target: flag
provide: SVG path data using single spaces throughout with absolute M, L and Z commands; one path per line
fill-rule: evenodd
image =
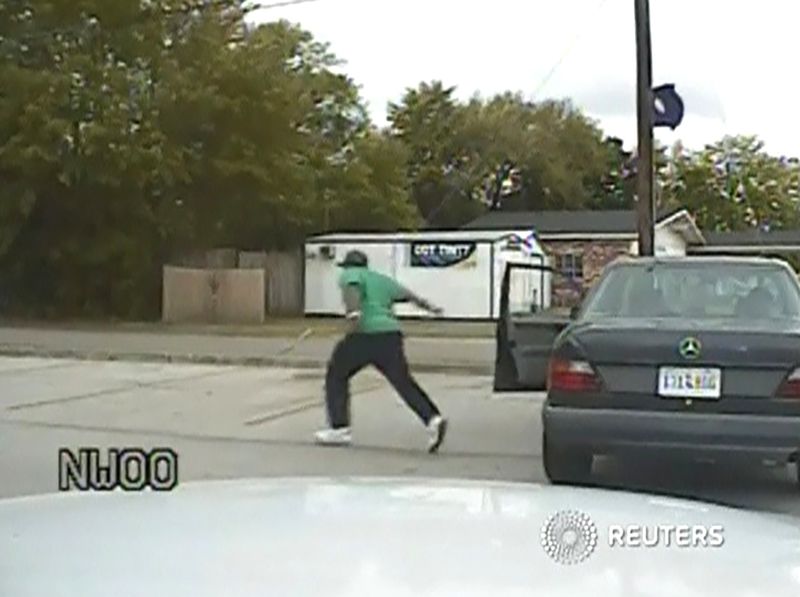
M 517 234 L 511 234 L 509 238 L 509 245 L 520 246 L 522 250 L 530 255 L 536 253 L 536 236 L 535 231 L 531 231 L 527 236 L 523 237 Z
M 668 127 L 673 130 L 677 128 L 682 121 L 684 114 L 684 104 L 680 95 L 676 92 L 674 84 L 666 84 L 653 88 L 654 102 L 653 127 Z

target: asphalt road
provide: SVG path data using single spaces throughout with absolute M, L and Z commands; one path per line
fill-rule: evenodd
M 0 358 L 0 498 L 57 491 L 58 483 L 57 451 L 62 447 L 172 447 L 179 455 L 180 480 L 299 475 L 363 475 L 462 478 L 546 482 L 541 463 L 539 419 L 542 395 L 492 396 L 489 377 L 421 373 L 418 377 L 451 420 L 451 432 L 439 455 L 428 455 L 424 450 L 426 437 L 421 425 L 376 374 L 362 373 L 353 383 L 354 446 L 350 448 L 324 448 L 313 445 L 310 434 L 322 423 L 322 370 L 149 363 L 100 362 L 31 358 Z M 799 494 L 785 467 L 756 468 L 650 462 L 637 464 L 596 461 L 594 482 L 600 486 L 635 489 L 714 501 L 737 506 L 800 516 Z

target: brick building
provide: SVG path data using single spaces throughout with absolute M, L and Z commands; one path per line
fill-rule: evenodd
M 559 273 L 553 280 L 553 306 L 571 306 L 594 284 L 605 266 L 619 256 L 637 253 L 636 214 L 634 210 L 619 210 L 597 211 L 579 211 L 568 211 L 490 212 L 464 226 L 468 230 L 491 230 L 530 229 L 535 231 L 538 239 L 551 259 L 551 263 Z M 658 214 L 655 233 L 655 250 L 657 255 L 686 255 L 694 245 L 705 245 L 705 239 L 688 212 L 681 209 Z

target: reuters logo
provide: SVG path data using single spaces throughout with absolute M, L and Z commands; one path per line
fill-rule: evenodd
M 579 563 L 587 559 L 594 551 L 598 542 L 598 532 L 596 526 L 589 516 L 584 513 L 573 510 L 565 510 L 556 513 L 549 517 L 543 526 L 541 534 L 542 545 L 547 554 L 558 563 L 569 565 Z

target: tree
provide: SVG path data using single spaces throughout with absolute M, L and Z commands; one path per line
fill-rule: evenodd
M 484 171 L 493 171 L 506 159 L 516 166 L 522 179 L 521 192 L 512 201 L 504 201 L 504 208 L 532 210 L 551 209 L 578 209 L 587 207 L 596 194 L 606 169 L 606 151 L 599 128 L 569 102 L 552 100 L 533 104 L 514 94 L 504 94 L 483 102 L 474 99 L 470 105 L 473 136 L 484 138 L 472 150 L 476 160 L 483 159 Z
M 328 48 L 297 27 L 281 21 L 254 28 L 245 27 L 243 2 L 236 0 L 121 0 L 111 3 L 98 0 L 44 0 L 30 7 L 0 2 L 0 74 L 5 82 L 0 95 L 0 267 L 5 293 L 14 296 L 17 307 L 35 314 L 141 317 L 158 315 L 161 266 L 173 253 L 224 245 L 257 250 L 295 246 L 324 223 L 326 198 L 334 196 L 340 204 L 335 216 L 350 226 L 374 219 L 380 227 L 407 225 L 415 219 L 408 200 L 403 148 L 372 133 L 354 82 L 333 70 L 338 63 Z M 397 158 L 400 170 L 386 161 Z
M 587 208 L 594 202 L 608 166 L 609 156 L 598 127 L 567 101 L 551 101 L 533 104 L 516 94 L 506 93 L 485 100 L 477 96 L 466 103 L 459 103 L 453 98 L 454 88 L 446 88 L 438 81 L 407 91 L 401 102 L 390 106 L 391 132 L 406 144 L 410 152 L 409 172 L 412 182 L 412 195 L 428 223 L 434 226 L 458 226 L 482 213 L 497 195 L 504 195 L 500 208 L 511 210 Z
M 327 192 L 323 206 L 324 212 L 323 230 L 360 231 L 381 231 L 416 227 L 419 223 L 419 213 L 410 198 L 406 165 L 408 158 L 405 146 L 397 140 L 377 131 L 371 131 L 355 141 L 351 150 L 335 167 L 326 168 L 324 186 Z
M 634 207 L 636 192 L 636 161 L 633 152 L 625 150 L 621 138 L 609 137 L 604 140 L 606 151 L 606 173 L 601 179 L 601 183 L 596 196 L 591 202 L 592 207 L 598 209 L 629 209 Z
M 445 87 L 440 80 L 429 83 L 422 82 L 417 88 L 408 89 L 399 103 L 389 105 L 388 116 L 390 123 L 389 133 L 403 143 L 408 153 L 407 170 L 411 185 L 411 195 L 422 217 L 429 225 L 446 227 L 459 224 L 471 215 L 477 215 L 482 208 L 470 201 L 471 188 L 475 182 L 475 175 L 470 169 L 469 158 L 461 144 L 463 140 L 458 136 L 464 125 L 465 109 L 454 97 L 455 87 Z
M 5 84 L 0 103 L 0 167 L 4 180 L 0 201 L 4 206 L 0 250 L 8 285 L 13 286 L 19 303 L 67 313 L 108 312 L 111 304 L 125 304 L 128 311 L 141 309 L 140 297 L 155 294 L 152 264 L 158 262 L 158 233 L 155 224 L 160 205 L 156 194 L 159 178 L 173 178 L 181 174 L 155 123 L 152 88 L 170 31 L 185 30 L 190 21 L 204 18 L 204 6 L 196 9 L 187 3 L 161 1 L 150 3 L 51 0 L 30 7 L 17 3 L 0 5 L 3 59 L 1 69 Z M 153 195 L 143 196 L 144 189 L 153 189 Z
M 208 35 L 188 43 L 171 67 L 170 82 L 159 96 L 160 126 L 172 146 L 183 148 L 189 175 L 175 184 L 171 194 L 181 198 L 191 237 L 180 239 L 178 246 L 185 248 L 204 248 L 221 245 L 258 249 L 283 246 L 295 239 L 310 222 L 315 191 L 314 156 L 322 135 L 312 118 L 317 116 L 317 105 L 328 101 L 329 91 L 308 75 L 311 70 L 325 68 L 328 58 L 323 49 L 316 47 L 308 34 L 285 23 L 275 23 L 249 32 L 240 43 L 228 44 L 221 38 L 204 50 Z
M 800 201 L 800 168 L 797 161 L 768 155 L 760 139 L 750 136 L 727 137 L 697 152 L 675 151 L 671 173 L 664 182 L 665 192 L 674 203 L 684 206 L 693 213 L 701 230 L 738 230 L 755 227 L 766 228 L 791 228 L 799 225 L 798 201 Z

